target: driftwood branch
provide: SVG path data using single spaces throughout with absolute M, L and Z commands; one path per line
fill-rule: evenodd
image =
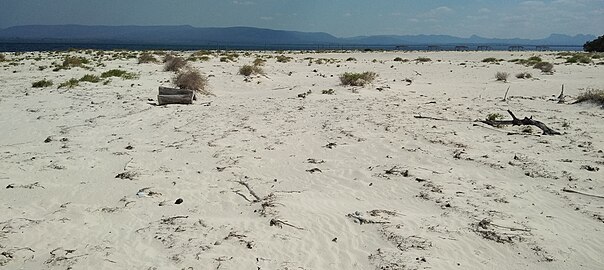
M 257 202 L 261 201 L 261 198 L 250 188 L 249 184 L 243 181 L 238 181 L 236 182 L 242 185 L 247 189 L 251 196 L 252 195 L 255 199 L 255 200 L 251 202 Z M 244 198 L 246 197 L 244 196 L 243 196 Z
M 604 199 L 604 196 L 591 194 L 582 192 L 580 191 L 570 189 L 565 187 L 563 190 L 565 192 L 574 193 L 583 195 L 597 198 L 601 198 Z
M 503 101 L 506 101 L 509 90 L 510 90 L 510 85 L 507 89 L 503 98 Z
M 561 135 L 561 133 L 552 129 L 548 127 L 543 123 L 539 121 L 534 120 L 531 118 L 518 119 L 510 110 L 506 111 L 510 114 L 513 120 L 486 120 L 478 121 L 485 124 L 493 126 L 510 125 L 532 125 L 537 127 L 542 130 L 544 135 Z

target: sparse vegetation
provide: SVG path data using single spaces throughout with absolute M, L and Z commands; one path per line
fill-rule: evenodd
M 345 60 L 347 61 L 357 61 L 357 59 L 353 57 L 350 57 Z
M 58 87 L 59 88 L 65 88 L 63 87 L 69 88 L 73 88 L 79 85 L 79 80 L 75 78 L 73 78 L 65 82 L 60 84 Z
M 587 89 L 587 90 L 579 95 L 576 100 L 576 103 L 579 103 L 588 102 L 604 106 L 604 90 L 598 89 Z
M 138 58 L 138 62 L 139 64 L 148 63 L 157 63 L 158 61 L 158 60 L 152 53 L 148 52 L 144 52 L 140 54 Z
M 524 126 L 521 128 L 521 132 L 523 133 L 532 134 L 533 132 L 533 130 L 531 126 Z
M 137 77 L 138 76 L 134 73 L 131 73 L 124 70 L 114 69 L 101 73 L 101 78 L 120 77 L 124 79 L 133 79 Z
M 239 74 L 242 75 L 247 76 L 259 74 L 264 74 L 264 72 L 261 67 L 254 65 L 243 65 L 239 70 Z
M 527 72 L 522 72 L 515 75 L 515 77 L 519 79 L 528 79 L 532 78 L 532 77 L 531 73 Z
M 206 76 L 202 75 L 198 70 L 191 68 L 186 69 L 182 70 L 174 77 L 173 81 L 176 86 L 182 89 L 186 89 L 193 90 L 201 94 L 207 95 L 211 94 L 207 89 L 208 80 Z
M 180 57 L 169 57 L 169 58 L 164 64 L 164 71 L 170 71 L 177 72 L 188 65 L 187 61 L 184 58 Z
M 53 85 L 53 81 L 44 79 L 33 83 L 32 82 L 32 87 L 35 88 L 40 88 L 49 87 Z
M 4 54 L 0 53 L 0 62 L 6 61 L 6 56 Z
M 498 81 L 502 81 L 507 82 L 508 76 L 509 78 L 509 73 L 507 72 L 497 72 L 495 75 L 496 80 Z
M 589 54 L 575 54 L 565 60 L 568 63 L 582 63 L 587 64 L 592 62 L 591 58 Z
M 325 89 L 327 90 L 323 89 L 321 93 L 323 94 L 334 95 L 335 93 L 334 89 Z
M 266 62 L 266 60 L 260 58 L 256 58 L 253 62 L 253 65 L 256 66 L 263 66 Z
M 276 56 L 276 61 L 281 63 L 285 63 L 289 62 L 294 58 L 283 55 L 278 55 L 280 56 Z
M 430 58 L 426 57 L 419 57 L 414 60 L 417 62 L 428 62 L 433 61 Z
M 481 61 L 487 63 L 497 63 L 501 61 L 503 61 L 503 59 L 499 59 L 492 57 L 488 57 L 490 58 L 485 58 Z
M 491 121 L 495 121 L 501 119 L 503 119 L 503 115 L 502 115 L 499 113 L 490 113 L 489 115 L 488 113 L 486 120 Z
M 357 86 L 363 86 L 367 84 L 372 82 L 377 76 L 377 74 L 373 72 L 355 73 L 351 73 L 347 72 L 339 76 L 342 85 Z
M 553 64 L 552 64 L 548 62 L 537 62 L 533 67 L 533 68 L 541 70 L 543 73 L 547 73 L 549 74 L 553 73 Z
M 540 57 L 536 56 L 532 56 L 527 59 L 515 59 L 509 60 L 509 62 L 513 62 L 519 64 L 521 64 L 527 66 L 532 66 L 540 62 L 542 62 L 542 60 Z
M 85 82 L 97 83 L 101 81 L 100 77 L 92 74 L 86 74 L 82 78 L 78 81 Z
M 89 63 L 89 60 L 83 57 L 67 56 L 66 56 L 61 66 L 64 69 L 66 69 L 74 67 L 84 67 L 82 66 Z
M 393 61 L 400 62 L 408 62 L 408 59 L 404 59 L 400 57 L 395 57 Z M 376 61 L 378 60 L 374 59 L 375 62 L 378 62 Z

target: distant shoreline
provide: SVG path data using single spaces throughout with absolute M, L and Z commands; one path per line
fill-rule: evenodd
M 298 51 L 303 50 L 314 51 L 329 50 L 384 51 L 471 51 L 582 51 L 582 45 L 549 45 L 545 46 L 516 44 L 440 44 L 398 45 L 375 45 L 353 44 L 231 44 L 227 43 L 223 44 L 218 43 L 212 44 L 187 45 L 177 44 L 135 44 L 119 43 L 53 42 L 0 42 L 0 52 L 21 52 L 44 51 L 63 51 L 74 49 L 115 50 L 174 50 L 179 51 L 202 50 L 239 50 L 262 51 Z

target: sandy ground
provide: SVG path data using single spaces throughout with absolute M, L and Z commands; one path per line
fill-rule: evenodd
M 584 194 L 604 195 L 604 109 L 592 104 L 570 104 L 575 97 L 587 88 L 604 89 L 604 65 L 568 65 L 553 52 L 395 52 L 295 53 L 290 63 L 277 63 L 274 52 L 241 53 L 235 62 L 221 62 L 215 53 L 208 61 L 190 63 L 209 77 L 209 88 L 216 96 L 203 96 L 192 105 L 154 106 L 159 85 L 169 86 L 174 73 L 162 71 L 162 64 L 137 64 L 137 59 L 114 57 L 115 52 L 100 53 L 101 65 L 95 60 L 87 69 L 75 68 L 53 72 L 51 65 L 69 54 L 95 59 L 97 52 L 7 54 L 8 61 L 0 63 L 0 269 L 10 269 L 604 269 L 604 198 Z M 529 130 L 516 126 L 492 127 L 475 121 L 495 112 L 510 120 L 506 110 L 543 122 L 563 135 L 544 136 L 536 126 Z M 56 88 L 63 81 L 116 68 L 136 73 L 137 79 L 114 78 L 105 84 L 84 82 L 73 88 Z M 372 71 L 380 76 L 366 87 L 341 86 L 338 77 L 341 73 Z M 556 64 L 552 76 L 506 60 L 536 55 Z M 237 74 L 240 66 L 251 63 L 258 56 L 266 58 L 265 75 L 247 78 Z M 50 88 L 32 88 L 32 83 L 45 78 L 55 82 Z M 495 81 L 495 72 L 510 72 L 509 82 Z M 534 79 L 516 79 L 515 73 L 530 71 Z M 506 59 L 499 63 L 481 63 L 487 56 Z M 567 103 L 556 102 L 564 83 Z M 417 57 L 430 57 L 430 62 L 416 63 Z M 395 57 L 412 60 L 408 62 L 394 62 Z M 317 65 L 318 58 L 333 59 Z M 414 117 L 421 115 L 450 121 Z M 508 100 L 501 100 L 509 86 Z M 334 95 L 321 93 L 332 88 Z M 565 188 L 585 194 L 565 192 Z

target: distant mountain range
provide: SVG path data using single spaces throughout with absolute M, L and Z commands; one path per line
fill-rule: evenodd
M 557 34 L 553 34 L 543 39 L 508 39 L 486 38 L 474 35 L 466 38 L 444 35 L 388 35 L 362 36 L 347 38 L 339 38 L 326 33 L 276 30 L 248 27 L 201 28 L 189 26 L 95 26 L 73 25 L 27 25 L 0 29 L 0 42 L 62 42 L 119 43 L 166 44 L 191 45 L 224 44 L 342 44 L 375 45 L 433 45 L 456 44 L 493 44 L 516 45 L 556 45 L 573 46 L 582 45 L 586 42 L 595 39 L 595 35 L 578 35 L 572 36 Z

